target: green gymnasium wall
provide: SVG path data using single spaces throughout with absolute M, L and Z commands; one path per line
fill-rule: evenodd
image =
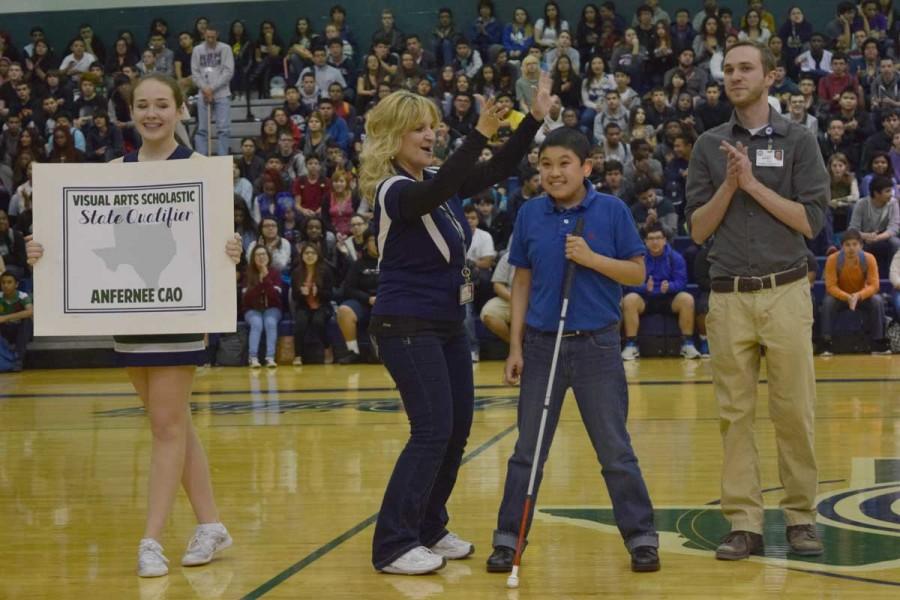
M 58 56 L 62 56 L 69 40 L 76 35 L 79 24 L 88 22 L 109 48 L 120 30 L 132 30 L 139 45 L 145 40 L 151 19 L 158 17 L 166 19 L 173 33 L 183 30 L 191 30 L 195 17 L 206 16 L 218 24 L 221 32 L 234 19 L 244 20 L 254 38 L 262 19 L 275 20 L 282 38 L 289 38 L 297 17 L 308 16 L 320 32 L 327 20 L 329 7 L 336 2 L 347 8 L 349 22 L 360 42 L 366 42 L 380 22 L 380 10 L 386 6 L 392 7 L 399 27 L 406 32 L 428 33 L 435 21 L 438 8 L 448 6 L 453 9 L 457 24 L 462 29 L 467 28 L 475 15 L 476 0 L 457 2 L 449 0 L 391 0 L 387 1 L 341 0 L 245 0 L 241 2 L 189 3 L 173 4 L 167 0 L 158 2 L 135 0 L 129 8 L 95 8 L 99 5 L 116 6 L 126 4 L 120 0 L 37 0 L 30 4 L 27 0 L 0 0 L 0 30 L 11 32 L 18 47 L 26 43 L 30 27 L 38 24 L 44 27 Z M 805 11 L 808 19 L 821 29 L 833 16 L 837 1 L 802 0 L 796 3 Z M 543 1 L 500 0 L 495 2 L 498 14 L 504 20 L 509 19 L 515 6 L 525 6 L 534 20 L 543 13 Z M 674 9 L 683 6 L 693 13 L 702 8 L 702 0 L 661 0 L 661 5 L 674 16 Z M 564 0 L 559 3 L 564 15 L 574 29 L 584 2 Z M 765 3 L 780 25 L 792 3 L 769 1 Z M 616 4 L 619 14 L 632 15 L 640 0 L 619 0 Z M 720 6 L 729 6 L 738 14 L 743 13 L 748 3 L 738 0 L 720 0 Z M 42 9 L 38 12 L 22 12 L 29 5 Z

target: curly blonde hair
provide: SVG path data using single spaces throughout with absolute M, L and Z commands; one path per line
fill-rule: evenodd
M 360 156 L 359 186 L 362 197 L 374 205 L 375 191 L 380 182 L 396 173 L 392 160 L 400 149 L 403 135 L 413 130 L 424 122 L 436 127 L 442 120 L 434 102 L 422 96 L 402 90 L 391 93 L 383 99 L 367 114 L 365 128 L 366 137 Z

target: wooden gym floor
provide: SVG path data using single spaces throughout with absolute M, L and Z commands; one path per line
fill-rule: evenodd
M 188 599 L 192 598 L 441 599 L 698 598 L 900 598 L 900 357 L 841 356 L 818 360 L 817 448 L 820 471 L 819 526 L 829 548 L 825 557 L 800 561 L 786 555 L 777 504 L 780 496 L 774 440 L 761 385 L 757 425 L 768 511 L 767 556 L 737 563 L 716 562 L 710 550 L 726 529 L 717 510 L 721 451 L 708 362 L 650 358 L 627 365 L 631 396 L 630 431 L 656 508 L 663 570 L 654 574 L 633 574 L 613 523 L 599 469 L 571 398 L 565 408 L 548 465 L 518 591 L 505 590 L 505 577 L 484 572 L 508 459 L 515 441 L 515 389 L 500 386 L 501 362 L 476 365 L 478 407 L 464 467 L 451 502 L 452 530 L 476 544 L 476 554 L 429 577 L 376 575 L 370 564 L 372 525 L 390 469 L 407 436 L 407 424 L 388 376 L 381 366 L 333 366 L 281 367 L 275 373 L 219 368 L 198 370 L 194 395 L 194 419 L 210 457 L 218 503 L 236 544 L 208 567 L 185 569 L 177 563 L 195 524 L 187 501 L 180 496 L 163 543 L 171 560 L 169 577 L 142 581 L 134 575 L 137 543 L 142 532 L 150 440 L 147 424 L 122 370 L 36 371 L 0 376 L 0 599 Z

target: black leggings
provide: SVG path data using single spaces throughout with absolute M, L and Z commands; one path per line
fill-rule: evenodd
M 330 306 L 322 306 L 313 310 L 306 307 L 298 307 L 294 314 L 295 326 L 294 324 L 295 353 L 299 356 L 303 356 L 304 341 L 308 329 L 312 329 L 314 335 L 319 338 L 324 348 L 328 348 L 330 345 L 327 338 L 326 329 L 326 325 L 331 314 Z

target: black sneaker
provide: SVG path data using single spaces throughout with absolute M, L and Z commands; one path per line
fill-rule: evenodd
M 514 549 L 502 546 L 497 546 L 486 562 L 487 572 L 492 573 L 507 573 L 511 572 L 515 553 Z
M 357 364 L 362 361 L 360 354 L 355 352 L 350 351 L 346 354 L 338 359 L 337 362 L 342 365 Z
M 872 341 L 871 346 L 871 355 L 890 355 L 892 354 L 888 340 L 883 339 L 881 340 L 876 340 Z
M 631 570 L 634 572 L 653 572 L 660 570 L 660 563 L 657 548 L 652 546 L 638 546 L 631 551 Z

